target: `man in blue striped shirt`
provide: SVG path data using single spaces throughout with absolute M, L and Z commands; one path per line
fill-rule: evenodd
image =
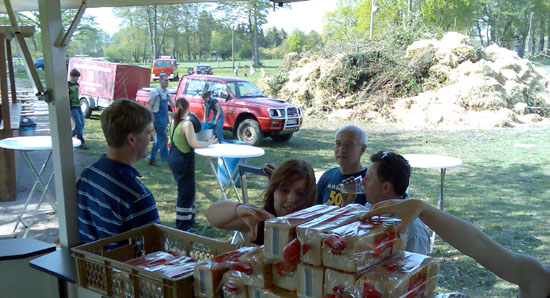
M 83 243 L 87 243 L 118 234 L 147 224 L 160 222 L 153 194 L 137 178 L 142 176 L 133 166 L 137 161 L 147 156 L 149 143 L 152 139 L 152 128 L 153 116 L 148 109 L 134 102 L 127 100 L 117 100 L 104 110 L 101 116 L 101 126 L 108 145 L 107 155 L 102 155 L 100 159 L 85 168 L 77 182 L 78 219 L 80 238 Z

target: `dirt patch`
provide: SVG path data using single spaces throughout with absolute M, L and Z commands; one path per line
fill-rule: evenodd
M 290 54 L 286 57 L 285 64 L 288 68 L 284 84 L 277 91 L 278 96 L 290 102 L 304 106 L 308 114 L 328 113 L 331 118 L 357 118 L 373 123 L 401 124 L 411 128 L 483 128 L 504 127 L 546 121 L 550 111 L 550 80 L 547 74 L 533 66 L 528 60 L 520 58 L 515 52 L 493 45 L 486 48 L 476 48 L 472 46 L 469 37 L 450 31 L 440 40 L 419 40 L 408 47 L 405 54 L 412 68 L 428 55 L 432 60 L 425 76 L 434 83 L 432 88 L 426 88 L 424 84 L 424 91 L 415 96 L 391 98 L 386 94 L 378 92 L 367 94 L 366 89 L 372 86 L 372 82 L 363 82 L 364 88 L 343 94 L 336 92 L 334 88 L 327 88 L 326 78 L 342 66 L 344 54 L 328 58 L 313 56 L 301 59 L 295 54 Z M 273 85 L 273 78 L 265 77 L 260 84 Z

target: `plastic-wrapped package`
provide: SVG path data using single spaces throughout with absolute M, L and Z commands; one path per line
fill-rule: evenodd
M 177 256 L 169 252 L 161 251 L 157 251 L 152 253 L 136 258 L 126 261 L 127 264 L 134 266 L 147 271 L 152 272 L 156 271 L 161 268 L 164 264 L 177 258 Z
M 226 272 L 225 272 L 222 278 L 220 285 L 222 289 L 223 295 L 224 298 L 248 298 L 248 290 L 246 286 L 242 281 L 243 273 L 237 271 L 231 270 Z
M 297 268 L 296 274 L 298 275 L 297 284 L 297 296 L 301 298 L 310 298 L 323 297 L 323 287 L 324 275 L 325 267 L 315 266 L 303 263 L 300 263 Z
M 376 216 L 372 218 L 364 221 L 358 221 L 335 229 L 324 237 L 322 249 L 322 254 L 323 266 L 348 272 L 356 272 L 371 266 L 387 258 L 404 250 L 403 243 L 397 232 L 401 220 L 396 218 Z
M 468 298 L 470 297 L 462 293 L 457 292 L 453 292 L 451 293 L 447 293 L 434 295 L 434 298 Z
M 402 297 L 413 298 L 426 296 L 434 291 L 437 283 L 439 265 L 437 261 L 427 256 L 408 252 L 404 252 L 403 256 L 395 256 L 368 269 L 365 273 L 360 276 L 355 285 L 355 288 L 357 297 L 380 297 L 397 298 Z
M 161 274 L 164 276 L 171 278 L 176 278 L 187 275 L 191 275 L 193 274 L 196 263 L 192 258 L 186 256 L 182 256 L 166 263 L 156 272 Z
M 341 208 L 337 209 L 333 211 L 315 219 L 299 225 L 296 228 L 296 234 L 301 244 L 300 253 L 300 261 L 306 263 L 318 266 L 322 266 L 321 249 L 324 233 L 358 220 L 363 215 L 369 210 L 368 208 L 358 204 L 351 204 Z
M 187 256 L 177 256 L 171 252 L 157 251 L 135 259 L 129 260 L 125 263 L 135 266 L 136 268 L 145 270 L 149 272 L 153 272 L 158 273 L 166 277 L 173 278 L 181 277 L 182 276 L 192 274 L 195 263 L 193 259 Z
M 238 262 L 238 258 L 247 253 L 257 248 L 258 247 L 243 247 L 234 251 L 226 253 L 211 259 L 202 260 L 196 263 L 194 270 L 194 291 L 195 297 L 221 297 L 222 295 L 221 287 L 218 286 L 225 272 L 229 270 L 233 263 Z
M 355 284 L 358 279 L 367 269 L 361 271 L 355 272 L 345 272 L 333 269 L 327 268 L 324 276 L 325 280 L 323 288 L 324 290 L 324 297 L 329 298 L 348 298 L 355 297 Z
M 272 264 L 272 277 L 273 285 L 284 289 L 290 291 L 296 291 L 297 285 L 296 272 L 297 266 L 290 265 L 289 263 L 283 262 L 277 262 Z
M 294 291 L 290 291 L 276 287 L 265 288 L 267 289 L 260 288 L 248 287 L 248 297 L 251 298 L 296 298 L 296 292 Z
M 242 281 L 245 285 L 255 287 L 262 288 L 266 288 L 272 285 L 272 268 L 271 264 L 265 263 L 264 260 L 263 247 L 258 247 L 253 250 L 245 254 L 238 258 L 238 261 L 232 264 L 231 269 L 238 271 L 242 273 Z
M 264 251 L 265 257 L 272 261 L 279 261 L 282 259 L 283 249 L 288 242 L 295 238 L 295 230 L 296 226 L 313 219 L 317 218 L 338 208 L 337 206 L 315 205 L 314 206 L 298 211 L 288 215 L 267 220 L 265 222 L 264 244 L 265 246 Z

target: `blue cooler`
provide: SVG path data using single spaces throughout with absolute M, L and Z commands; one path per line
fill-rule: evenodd
M 229 185 L 229 178 L 230 174 L 228 174 L 224 167 L 222 159 L 218 157 L 218 175 L 220 181 L 224 187 Z M 233 171 L 234 172 L 238 165 L 240 158 L 225 158 L 228 168 L 232 175 Z M 243 142 L 238 140 L 224 140 L 223 143 L 236 144 L 247 144 Z M 238 171 L 233 178 L 237 187 L 240 187 L 240 181 Z

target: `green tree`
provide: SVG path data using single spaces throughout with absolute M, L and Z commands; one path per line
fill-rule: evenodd
M 304 32 L 299 29 L 295 28 L 290 34 L 287 40 L 287 43 L 289 51 L 293 52 L 297 52 L 298 54 L 302 53 L 302 52 L 307 44 L 308 43 L 307 36 Z

